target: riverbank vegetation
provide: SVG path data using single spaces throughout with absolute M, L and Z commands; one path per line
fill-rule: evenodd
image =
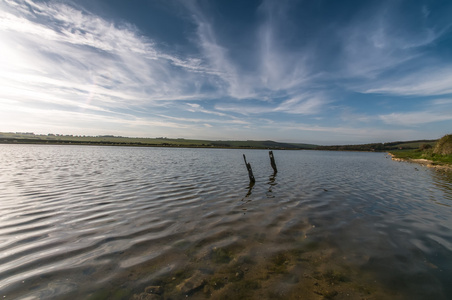
M 426 160 L 430 161 L 434 165 L 452 165 L 452 134 L 448 134 L 443 137 L 439 140 L 433 145 L 426 143 L 420 145 L 418 149 L 412 150 L 394 150 L 390 152 L 394 158 L 404 160 Z

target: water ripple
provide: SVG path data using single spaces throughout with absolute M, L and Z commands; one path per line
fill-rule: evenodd
M 452 273 L 452 224 L 450 220 L 452 193 L 452 178 L 446 173 L 440 173 L 418 166 L 419 171 L 414 171 L 414 165 L 394 162 L 377 153 L 349 153 L 298 151 L 274 151 L 280 173 L 274 174 L 270 166 L 267 151 L 246 150 L 247 160 L 252 164 L 257 182 L 250 186 L 240 150 L 179 149 L 60 146 L 0 145 L 0 184 L 3 188 L 0 201 L 0 296 L 21 299 L 86 298 L 95 295 L 102 299 L 112 298 L 115 290 L 129 297 L 143 293 L 147 285 L 163 285 L 165 298 L 178 298 L 188 282 L 203 282 L 203 288 L 186 293 L 196 293 L 198 298 L 206 297 L 205 290 L 220 298 L 223 293 L 234 293 L 241 289 L 234 276 L 249 284 L 246 290 L 252 291 L 256 281 L 262 294 L 280 289 L 285 293 L 296 293 L 310 285 L 304 292 L 313 292 L 312 286 L 331 283 L 327 272 L 345 272 L 348 281 L 334 281 L 338 287 L 357 298 L 367 297 L 366 291 L 373 291 L 374 298 L 397 295 L 407 299 L 428 295 L 438 299 L 445 299 L 452 296 L 448 281 Z M 416 276 L 427 279 L 420 283 Z

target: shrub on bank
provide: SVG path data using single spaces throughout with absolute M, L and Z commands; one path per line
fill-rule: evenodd
M 434 154 L 445 155 L 452 155 L 452 134 L 448 134 L 441 138 L 436 144 L 433 151 Z
M 429 149 L 433 148 L 432 147 L 432 145 L 428 144 L 422 144 L 419 148 L 419 150 L 423 151 Z

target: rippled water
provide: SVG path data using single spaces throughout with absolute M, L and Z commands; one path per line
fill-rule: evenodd
M 274 175 L 269 162 L 268 151 L 260 150 L 180 149 L 111 147 L 22 145 L 0 145 L 0 297 L 7 299 L 153 299 L 205 298 L 222 299 L 288 299 L 300 297 L 304 299 L 426 299 L 452 299 L 452 255 L 452 176 L 417 165 L 392 161 L 383 153 L 326 152 L 316 151 L 274 151 L 279 173 Z M 250 186 L 242 156 L 244 152 L 253 168 L 257 183 Z

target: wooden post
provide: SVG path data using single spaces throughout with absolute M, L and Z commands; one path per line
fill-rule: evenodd
M 251 164 L 246 162 L 246 156 L 243 154 L 244 159 L 249 175 L 250 182 L 253 183 L 255 182 L 255 179 L 252 171 Z
M 277 173 L 277 169 L 273 153 L 272 151 L 269 151 L 269 153 L 271 165 L 273 169 L 275 174 Z

